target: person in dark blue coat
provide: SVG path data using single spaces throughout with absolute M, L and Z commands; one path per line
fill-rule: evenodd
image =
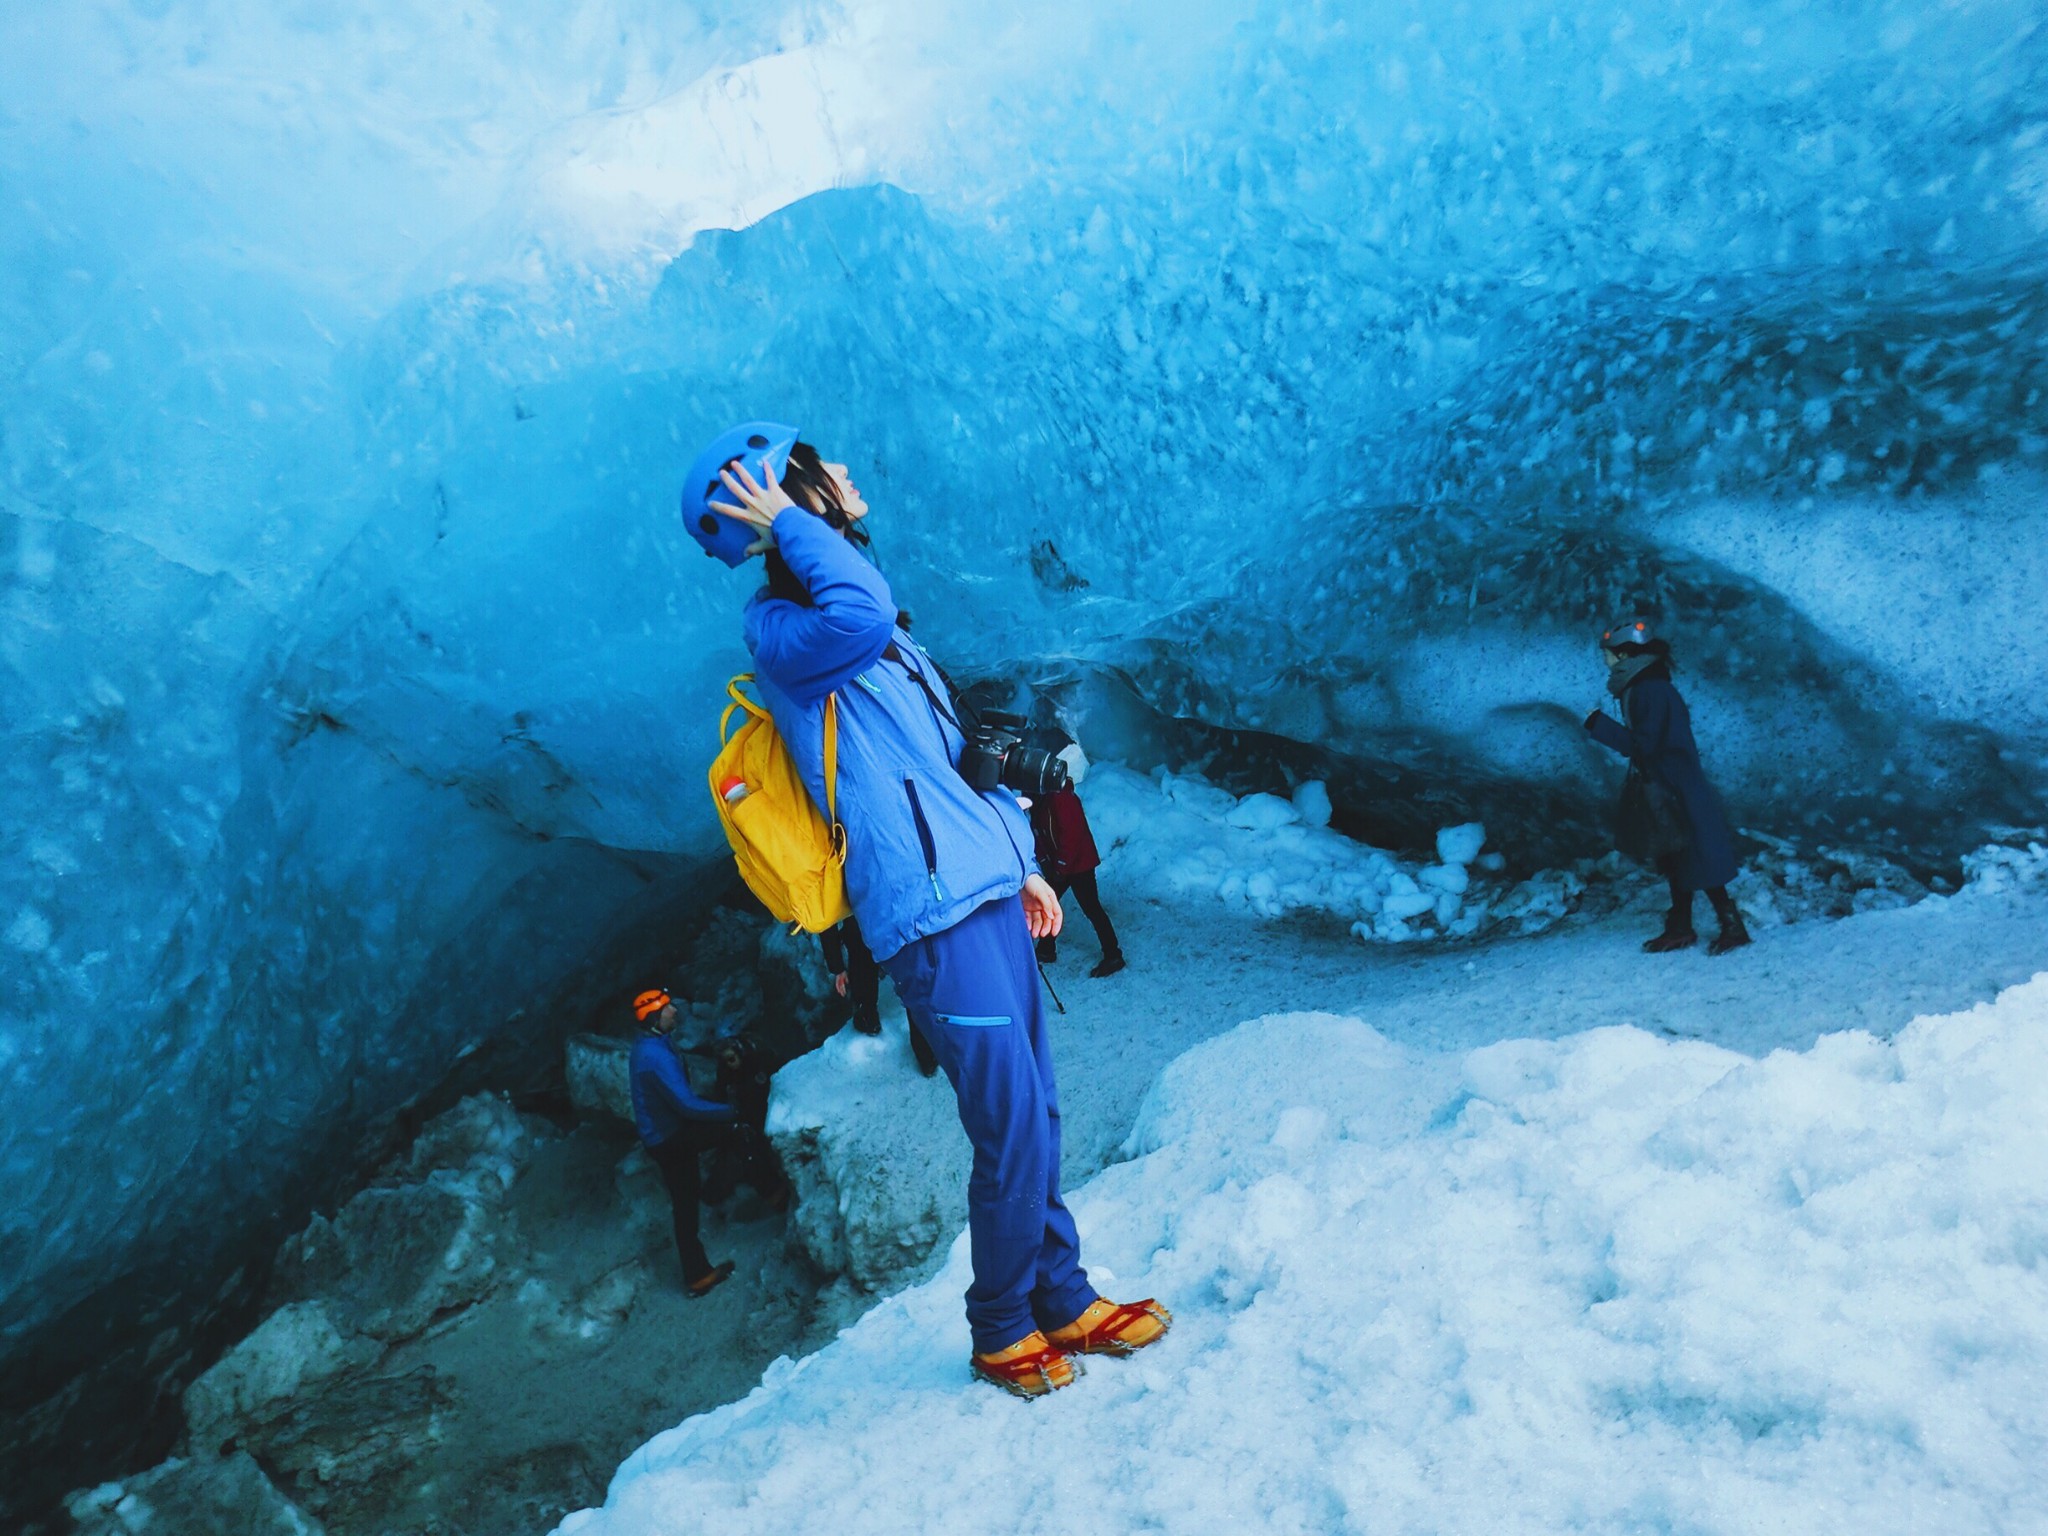
M 659 988 L 642 991 L 634 1000 L 634 1014 L 641 1028 L 630 1055 L 630 1090 L 637 1130 L 645 1150 L 662 1177 L 672 1205 L 674 1231 L 687 1296 L 700 1299 L 732 1274 L 734 1266 L 730 1260 L 714 1266 L 709 1260 L 699 1234 L 702 1153 L 735 1139 L 740 1130 L 736 1108 L 704 1099 L 695 1092 L 668 1038 L 679 1016 L 669 993 Z
M 740 519 L 756 536 L 742 553 L 765 553 L 768 586 L 747 605 L 744 627 L 761 694 L 816 803 L 824 805 L 822 754 L 824 704 L 837 697 L 837 809 L 846 833 L 846 891 L 862 933 L 955 1090 L 960 1120 L 975 1150 L 968 1197 L 973 1282 L 966 1294 L 974 1376 L 1022 1396 L 1039 1396 L 1074 1382 L 1082 1353 L 1127 1354 L 1164 1336 L 1171 1316 L 1154 1301 L 1117 1305 L 1098 1296 L 1081 1264 L 1077 1230 L 1060 1192 L 1060 1109 L 1033 941 L 1059 932 L 1060 902 L 1034 864 L 1029 818 L 1009 790 L 979 791 L 961 775 L 962 723 L 942 673 L 898 621 L 898 607 L 882 574 L 858 552 L 866 509 L 844 466 L 825 462 L 791 430 L 765 423 L 740 428 L 705 451 L 700 464 L 724 463 L 721 498 L 699 505 L 709 468 L 685 488 L 686 524 L 713 555 L 730 546 L 717 519 Z
M 1718 956 L 1751 942 L 1742 918 L 1726 887 L 1737 871 L 1733 840 L 1722 806 L 1706 777 L 1691 727 L 1688 708 L 1673 683 L 1670 644 L 1652 633 L 1647 621 L 1633 620 L 1603 632 L 1602 653 L 1609 667 L 1608 690 L 1622 704 L 1621 722 L 1597 708 L 1586 718 L 1586 728 L 1599 743 L 1628 758 L 1648 779 L 1669 792 L 1683 821 L 1684 847 L 1657 861 L 1669 884 L 1671 904 L 1662 932 L 1643 945 L 1652 954 L 1685 950 L 1698 942 L 1693 922 L 1694 893 L 1706 891 L 1720 927 L 1708 953 Z

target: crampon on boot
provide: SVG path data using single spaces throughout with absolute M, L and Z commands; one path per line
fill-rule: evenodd
M 1009 1347 L 987 1354 L 976 1353 L 970 1357 L 971 1374 L 1016 1396 L 1029 1399 L 1044 1396 L 1072 1384 L 1082 1372 L 1082 1365 L 1066 1351 L 1052 1346 L 1043 1333 L 1035 1331 Z
M 1734 913 L 1722 918 L 1717 936 L 1709 944 L 1707 953 L 1711 956 L 1718 956 L 1750 944 L 1752 940 L 1739 913 Z
M 1697 943 L 1697 934 L 1689 922 L 1678 921 L 1673 917 L 1667 916 L 1663 931 L 1655 937 L 1643 943 L 1642 948 L 1646 953 L 1666 953 L 1691 949 Z
M 1071 1323 L 1048 1333 L 1046 1337 L 1057 1348 L 1077 1354 L 1107 1354 L 1125 1357 L 1163 1337 L 1172 1324 L 1172 1314 L 1154 1299 L 1120 1305 L 1099 1298 Z

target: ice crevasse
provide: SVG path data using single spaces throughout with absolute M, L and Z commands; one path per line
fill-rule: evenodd
M 672 514 L 678 465 L 712 429 L 755 413 L 793 419 L 856 469 L 898 594 L 955 668 L 1054 679 L 1107 668 L 1153 708 L 1586 807 L 1605 792 L 1575 722 L 1597 692 L 1584 637 L 1626 606 L 1652 606 L 1685 647 L 1688 692 L 1730 802 L 1755 825 L 1967 847 L 1982 820 L 2037 820 L 2044 754 L 2043 237 L 2048 231 L 2047 35 L 2019 0 L 1853 6 L 1760 0 L 1705 11 L 1473 6 L 666 5 L 630 0 L 487 5 L 30 0 L 0 15 L 0 812 L 0 1354 L 20 1446 L 112 1432 L 188 1358 L 180 1329 L 253 1282 L 244 1265 L 352 1166 L 362 1137 L 468 1062 L 538 1049 L 560 1008 L 618 980 L 636 935 L 686 904 L 716 835 L 697 788 L 745 589 L 687 546 Z M 114 1395 L 64 1395 L 89 1365 Z

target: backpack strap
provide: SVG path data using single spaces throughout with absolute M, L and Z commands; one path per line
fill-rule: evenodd
M 827 802 L 827 817 L 836 852 L 844 848 L 845 834 L 836 812 L 837 746 L 838 742 L 836 693 L 827 696 L 823 717 L 823 772 Z
M 720 741 L 722 746 L 729 740 L 731 722 L 735 711 L 742 710 L 757 719 L 770 719 L 770 713 L 764 706 L 749 698 L 741 691 L 740 684 L 755 681 L 755 673 L 741 673 L 733 677 L 728 684 L 727 691 L 733 702 L 728 705 L 721 718 L 720 727 Z

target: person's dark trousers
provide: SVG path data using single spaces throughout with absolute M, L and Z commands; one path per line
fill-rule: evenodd
M 1079 1261 L 1078 1232 L 1060 1194 L 1060 1115 L 1039 979 L 1021 901 L 1014 895 L 986 903 L 948 930 L 913 941 L 888 960 L 887 968 L 910 1018 L 925 1034 L 956 1091 L 959 1115 L 975 1151 L 968 1193 L 973 1283 L 965 1294 L 974 1350 L 985 1354 L 1007 1347 L 1035 1330 L 1066 1326 L 1097 1298 Z
M 849 922 L 841 929 L 845 948 L 849 995 L 856 1027 L 864 1033 L 875 1033 L 879 1028 L 879 1000 L 880 970 L 856 923 Z
M 1660 862 L 1670 891 L 1670 915 L 1668 926 L 1672 931 L 1687 932 L 1693 929 L 1694 892 L 1682 881 L 1682 855 L 1666 858 Z M 1725 924 L 1733 917 L 1739 921 L 1735 905 L 1726 888 L 1722 886 L 1711 889 L 1706 893 L 1717 920 Z
M 720 1138 L 685 1129 L 658 1145 L 647 1148 L 648 1155 L 661 1174 L 672 1205 L 674 1234 L 685 1284 L 703 1279 L 713 1269 L 699 1236 L 701 1179 L 700 1153 Z
M 927 1039 L 914 1018 L 909 1018 L 909 1033 L 912 1052 L 921 1073 L 928 1078 L 938 1071 L 938 1059 L 931 1044 Z
M 880 970 L 857 925 L 849 921 L 841 930 L 845 953 L 850 998 L 853 1004 L 856 1027 L 867 1033 L 879 1030 L 879 1000 Z M 909 1023 L 910 1044 L 920 1072 L 927 1077 L 937 1071 L 937 1058 L 914 1018 Z
M 1110 918 L 1100 898 L 1096 871 L 1090 870 L 1052 882 L 1055 894 L 1063 898 L 1070 888 L 1095 931 L 1102 954 L 1106 957 L 1120 953 L 1120 946 Z

